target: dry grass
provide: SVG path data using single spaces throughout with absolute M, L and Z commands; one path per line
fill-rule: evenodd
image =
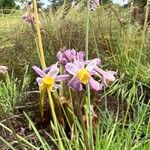
M 9 14 L 0 14 L 0 49 L 8 47 L 13 45 L 14 44 L 13 42 L 13 38 L 17 35 L 19 31 L 23 29 L 25 27 L 23 22 L 22 21 L 21 16 L 21 12 L 15 12 L 17 13 Z

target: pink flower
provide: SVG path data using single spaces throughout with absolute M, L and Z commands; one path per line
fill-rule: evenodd
M 32 12 L 31 14 L 28 12 L 26 12 L 22 17 L 23 21 L 26 23 L 30 23 L 34 22 L 35 18 L 34 20 L 34 14 Z
M 67 63 L 65 67 L 68 73 L 74 76 L 73 77 L 68 83 L 68 86 L 74 90 L 77 91 L 82 91 L 83 89 L 83 85 L 90 84 L 91 88 L 95 90 L 96 91 L 98 91 L 102 89 L 102 85 L 98 82 L 95 80 L 93 80 L 95 79 L 91 76 L 95 74 L 94 68 L 96 67 L 97 63 L 94 59 L 93 61 L 92 61 L 86 65 L 85 62 L 81 61 L 75 61 L 72 63 Z
M 102 78 L 102 84 L 105 84 L 103 85 L 108 86 L 108 84 L 106 83 L 110 82 L 115 81 L 115 76 L 114 75 L 118 74 L 114 71 L 105 71 L 100 68 L 96 66 L 94 69 L 98 74 L 99 77 Z
M 83 51 L 80 51 L 78 52 L 73 49 L 69 50 L 71 49 L 69 49 L 62 52 L 60 50 L 57 54 L 57 58 L 60 63 L 65 65 L 66 64 L 69 62 L 74 62 L 76 60 L 80 61 L 84 61 L 84 59 L 85 55 Z
M 48 73 L 46 73 L 42 70 L 36 66 L 31 67 L 35 70 L 35 72 L 41 77 L 37 77 L 37 79 L 36 79 L 41 90 L 46 89 L 47 89 L 53 92 L 58 89 L 60 89 L 63 87 L 59 84 L 57 83 L 67 79 L 70 76 L 68 75 L 58 75 L 59 73 L 59 68 L 57 67 L 57 63 L 56 65 L 51 65 L 53 66 L 49 67 L 49 69 Z

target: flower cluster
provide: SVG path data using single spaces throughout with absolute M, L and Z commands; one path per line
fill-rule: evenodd
M 60 63 L 64 65 L 65 65 L 70 62 L 79 61 L 83 62 L 84 60 L 85 55 L 84 51 L 80 51 L 78 52 L 73 49 L 69 50 L 71 49 L 69 49 L 62 52 L 60 50 L 57 54 L 57 58 L 59 62 Z
M 114 81 L 115 79 L 116 72 L 112 71 L 105 71 L 100 68 L 101 60 L 97 58 L 90 60 L 85 60 L 85 54 L 82 50 L 78 52 L 73 49 L 69 49 L 67 50 L 58 52 L 57 55 L 58 62 L 55 64 L 49 67 L 42 70 L 36 66 L 33 66 L 33 68 L 40 77 L 36 78 L 40 88 L 41 89 L 47 88 L 51 91 L 62 88 L 59 82 L 66 80 L 67 82 L 67 86 L 71 88 L 72 90 L 76 91 L 80 91 L 84 90 L 84 87 L 89 84 L 91 88 L 95 91 L 99 91 L 101 90 L 103 86 L 108 86 L 108 83 Z M 63 75 L 59 75 L 60 71 L 59 66 L 63 65 L 65 69 Z

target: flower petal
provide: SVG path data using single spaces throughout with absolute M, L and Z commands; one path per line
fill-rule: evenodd
M 61 64 L 65 64 L 69 61 L 65 58 L 64 53 L 64 52 L 59 51 L 57 54 L 57 58 Z
M 51 66 L 51 68 L 49 72 L 47 74 L 51 77 L 56 77 L 56 76 L 59 72 L 59 67 L 58 69 L 57 65 L 53 65 L 55 66 Z
M 82 91 L 83 89 L 82 85 L 77 78 L 78 77 L 73 77 L 68 83 L 68 85 L 72 90 L 77 91 Z
M 96 66 L 94 69 L 102 76 L 102 80 L 104 85 L 108 86 L 107 83 L 107 81 L 114 81 L 115 80 L 115 76 L 114 75 L 118 74 L 114 71 L 105 71 L 100 68 Z
M 76 75 L 79 70 L 73 63 L 67 63 L 65 66 L 66 70 L 71 74 L 75 76 L 76 76 Z
M 62 86 L 55 83 L 54 86 L 55 89 L 62 89 Z
M 52 65 L 48 67 L 43 69 L 43 70 L 46 74 L 52 69 L 50 68 L 57 67 L 58 63 L 57 61 L 57 63 Z
M 98 58 L 96 58 L 91 60 L 87 60 L 86 59 L 85 64 L 89 64 L 90 62 L 95 61 L 96 63 L 96 65 L 100 65 L 101 64 L 101 60 Z
M 90 73 L 90 75 L 95 75 L 97 72 L 95 70 L 91 70 Z
M 85 53 L 84 51 L 80 51 L 77 53 L 76 60 L 82 62 L 84 61 Z
M 56 56 L 59 61 L 61 61 L 63 56 L 62 57 L 62 53 L 63 52 L 59 51 Z
M 96 65 L 100 65 L 101 64 L 101 60 L 98 58 L 93 59 L 96 61 Z
M 86 68 L 90 73 L 96 66 L 97 62 L 94 60 L 92 60 L 89 64 L 88 63 Z
M 76 50 L 72 49 L 71 51 L 70 49 L 71 57 L 72 57 L 71 60 L 75 58 L 77 53 Z
M 65 58 L 70 62 L 73 61 L 76 56 L 76 52 L 73 48 L 72 50 L 68 49 L 69 50 L 64 51 L 64 53 L 63 53 Z
M 42 77 L 46 76 L 46 73 L 38 67 L 36 66 L 32 66 L 32 67 L 38 75 Z
M 55 78 L 56 83 L 58 81 L 62 81 L 68 79 L 68 77 L 71 75 L 57 75 Z
M 102 89 L 102 85 L 97 81 L 92 78 L 94 77 L 91 77 L 89 81 L 91 87 L 96 91 L 100 91 Z
M 52 66 L 45 68 L 43 70 L 46 74 L 50 71 L 51 67 Z
M 62 89 L 62 86 L 55 83 L 52 90 L 50 91 L 53 92 L 54 92 L 58 89 Z
M 108 86 L 106 78 L 103 77 L 102 80 L 102 84 L 106 86 L 107 87 Z
M 100 68 L 96 66 L 94 69 L 99 73 L 105 78 L 110 81 L 114 81 L 115 79 L 114 75 L 118 74 L 114 71 L 105 71 Z
M 63 57 L 67 59 L 69 62 L 72 58 L 72 57 L 70 49 L 66 50 L 63 52 Z
M 108 77 L 110 81 L 114 81 L 115 79 L 114 75 L 118 74 L 114 71 L 107 71 L 106 74 L 107 72 L 107 77 Z
M 39 86 L 41 86 L 42 82 L 42 78 L 41 77 L 37 77 L 36 80 L 37 81 Z
M 78 61 L 74 61 L 73 65 L 74 64 L 80 71 L 80 69 L 84 69 L 84 62 Z

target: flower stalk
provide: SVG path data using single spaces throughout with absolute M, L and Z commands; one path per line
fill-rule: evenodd
M 35 0 L 33 0 L 34 11 L 35 19 L 35 29 L 37 33 L 37 43 L 36 43 L 38 48 L 39 60 L 40 58 L 41 65 L 43 69 L 46 68 L 45 58 L 44 55 L 44 51 L 43 47 L 41 34 L 40 29 L 39 20 L 37 6 L 37 1 Z M 59 132 L 58 123 L 55 111 L 55 107 L 52 99 L 51 92 L 49 89 L 50 88 L 45 88 L 47 89 L 48 99 L 51 110 L 54 123 L 55 127 L 55 132 L 58 138 L 58 140 L 59 146 L 58 144 L 59 149 L 64 150 L 64 147 L 62 142 L 61 139 Z M 40 105 L 42 107 L 40 107 L 42 118 L 43 116 L 43 107 L 44 99 L 45 91 L 41 96 Z
M 62 142 L 61 139 L 59 132 L 58 123 L 55 111 L 55 107 L 52 99 L 51 92 L 48 90 L 47 89 L 49 103 L 50 105 L 51 110 L 54 123 L 55 127 L 55 132 L 58 138 L 59 148 L 60 150 L 64 150 L 64 147 Z
M 43 47 L 41 34 L 40 30 L 39 19 L 37 7 L 37 1 L 35 0 L 33 0 L 34 11 L 35 19 L 36 24 L 35 22 L 35 27 L 37 34 L 37 41 L 40 55 L 40 59 L 42 67 L 43 68 L 47 67 L 46 66 L 45 60 Z

